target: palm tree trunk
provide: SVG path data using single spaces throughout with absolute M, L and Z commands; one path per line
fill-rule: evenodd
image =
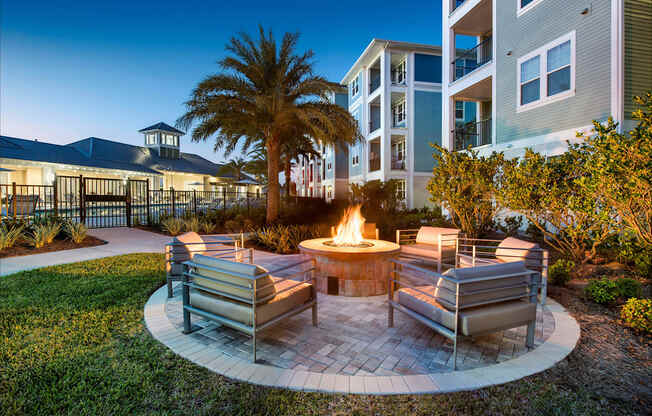
M 286 187 L 286 196 L 288 197 L 292 196 L 291 195 L 291 160 L 287 157 L 284 163 Z
M 278 142 L 275 138 L 267 139 L 266 145 L 267 151 L 268 188 L 267 193 L 267 206 L 266 221 L 269 224 L 276 220 L 279 214 L 280 200 L 279 174 L 280 160 L 280 146 Z

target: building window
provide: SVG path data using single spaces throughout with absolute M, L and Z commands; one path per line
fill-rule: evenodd
M 359 92 L 359 78 L 357 77 L 351 82 L 350 86 L 351 92 L 351 97 L 352 97 L 356 96 Z
M 392 83 L 397 84 L 401 85 L 406 83 L 406 66 L 407 64 L 405 59 L 404 58 L 401 62 L 392 69 Z
M 333 197 L 333 188 L 330 184 L 327 189 L 327 197 L 328 199 L 332 199 Z
M 146 137 L 146 144 L 149 145 L 157 144 L 157 140 L 156 133 L 151 133 L 153 134 L 147 134 Z
M 358 155 L 359 149 L 357 149 L 356 148 L 355 153 L 352 154 L 352 166 L 357 166 L 359 163 L 359 153 Z
M 517 4 L 517 16 L 521 16 L 524 13 L 533 8 L 538 4 L 544 0 L 516 0 Z
M 404 180 L 399 180 L 397 186 L 398 184 L 397 191 L 397 199 L 400 201 L 405 201 L 406 199 L 406 181 Z
M 393 105 L 393 117 L 394 125 L 395 127 L 400 126 L 405 123 L 406 113 L 406 101 L 404 100 Z
M 518 99 L 517 112 L 524 111 L 573 96 L 575 92 L 575 33 L 574 31 L 518 59 Z
M 332 162 L 329 161 L 327 165 L 327 170 L 330 171 L 332 170 Z
M 521 87 L 520 85 L 521 96 L 520 105 L 524 105 L 540 100 L 540 56 L 536 56 L 521 64 L 521 69 Z
M 464 120 L 464 102 L 462 101 L 456 101 L 455 104 L 455 116 L 456 120 Z

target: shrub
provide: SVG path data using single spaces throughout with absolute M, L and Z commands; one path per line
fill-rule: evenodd
M 59 222 L 52 222 L 45 225 L 45 236 L 46 242 L 47 244 L 51 244 L 63 228 L 61 223 Z
M 4 222 L 0 224 L 0 250 L 13 247 L 22 235 L 24 228 L 22 225 L 8 225 Z
M 548 282 L 553 285 L 560 286 L 565 286 L 567 282 L 571 279 L 571 273 L 575 267 L 575 263 L 570 260 L 558 259 L 554 264 L 550 266 L 548 276 Z
M 252 240 L 258 245 L 276 253 L 283 254 L 293 253 L 298 251 L 298 245 L 304 240 L 317 238 L 323 235 L 322 227 L 315 225 L 273 225 L 275 226 L 264 227 L 253 232 Z
M 351 199 L 354 203 L 363 205 L 365 209 L 365 215 L 377 216 L 383 213 L 393 213 L 397 211 L 400 202 L 397 196 L 399 181 L 395 179 L 391 179 L 387 181 L 374 180 L 368 181 L 363 184 L 351 184 Z
M 502 207 L 517 212 L 525 217 L 532 227 L 536 227 L 545 238 L 547 244 L 574 260 L 578 264 L 584 264 L 597 255 L 598 248 L 613 232 L 613 225 L 610 220 L 614 211 L 601 199 L 596 199 L 592 193 L 590 185 L 593 173 L 586 163 L 586 156 L 579 152 L 569 151 L 553 159 L 527 149 L 523 158 L 506 161 L 503 165 L 502 180 L 497 188 L 496 199 Z
M 195 232 L 197 233 L 199 232 L 201 228 L 201 224 L 200 219 L 195 216 L 191 216 L 193 217 L 186 218 L 183 222 L 185 231 Z
M 644 243 L 640 243 L 632 234 L 632 232 L 628 232 L 619 236 L 619 237 L 616 243 L 617 257 L 619 261 L 629 266 L 635 274 L 646 277 L 652 275 L 652 250 L 646 248 Z
M 628 278 L 621 278 L 616 280 L 618 297 L 624 299 L 634 298 L 640 296 L 642 292 L 642 287 L 640 282 L 634 279 Z
M 75 244 L 79 244 L 83 242 L 87 235 L 87 227 L 81 223 L 77 223 L 70 221 L 66 223 L 65 229 L 66 233 Z
M 168 233 L 173 236 L 180 234 L 183 229 L 184 225 L 183 220 L 171 217 L 167 217 L 161 221 L 161 228 Z
M 433 154 L 434 161 L 433 176 L 428 183 L 427 188 L 431 196 L 430 200 L 437 205 L 442 205 L 450 215 L 452 223 L 469 237 L 474 238 L 486 234 L 493 229 L 495 216 L 500 209 L 494 200 L 495 191 L 501 180 L 502 165 L 506 162 L 502 153 L 492 153 L 489 157 L 479 156 L 478 152 L 470 150 L 463 152 L 451 152 L 437 144 L 431 144 L 435 150 Z
M 626 303 L 621 310 L 621 317 L 626 325 L 636 330 L 648 333 L 652 333 L 652 300 L 648 299 L 642 299 L 630 298 Z
M 617 285 L 615 281 L 605 277 L 598 280 L 592 280 L 584 289 L 586 296 L 591 300 L 599 304 L 604 304 L 604 305 L 612 303 L 617 299 Z
M 211 234 L 215 229 L 215 224 L 210 221 L 211 220 L 205 219 L 201 222 L 200 227 L 203 233 L 207 234 Z
M 30 244 L 35 248 L 41 248 L 50 243 L 54 238 L 52 235 L 54 228 L 51 224 L 44 223 L 42 224 L 34 224 L 31 231 L 25 237 L 29 244 Z M 59 226 L 60 225 L 56 224 L 57 227 L 55 235 L 59 232 Z
M 241 223 L 235 220 L 227 220 L 224 224 L 224 226 L 227 231 L 227 232 L 232 233 L 241 232 Z
M 633 297 L 639 296 L 641 292 L 641 284 L 634 279 L 624 278 L 612 280 L 604 276 L 602 279 L 597 280 L 593 280 L 585 287 L 585 293 L 590 300 L 603 305 L 614 303 L 618 299 L 627 299 Z

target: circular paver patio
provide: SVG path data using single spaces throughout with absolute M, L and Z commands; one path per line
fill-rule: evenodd
M 369 394 L 434 393 L 469 390 L 512 381 L 550 368 L 573 350 L 579 337 L 579 326 L 559 304 L 549 299 L 545 307 L 539 307 L 534 349 L 525 348 L 525 326 L 458 343 L 457 371 L 452 372 L 452 342 L 396 310 L 394 328 L 387 328 L 386 296 L 351 298 L 319 294 L 319 327 L 312 327 L 310 310 L 295 316 L 259 334 L 257 363 L 251 363 L 251 337 L 226 327 L 195 317 L 192 322 L 202 328 L 190 335 L 182 335 L 182 312 L 179 285 L 174 297 L 168 300 L 165 286 L 156 291 L 145 305 L 145 323 L 154 337 L 181 356 L 222 375 L 251 383 L 301 390 Z

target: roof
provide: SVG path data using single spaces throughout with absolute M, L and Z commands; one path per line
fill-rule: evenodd
M 88 138 L 65 145 L 60 145 L 31 140 L 0 136 L 0 157 L 22 160 L 53 163 L 140 172 L 151 174 L 160 174 L 166 172 L 174 172 L 191 173 L 212 176 L 229 179 L 235 179 L 234 175 L 223 165 L 212 162 L 198 155 L 180 152 L 180 159 L 166 159 L 160 158 L 156 149 L 139 146 L 93 137 Z M 249 175 L 242 175 L 249 179 L 254 180 Z
M 184 135 L 185 135 L 185 132 L 179 130 L 163 122 L 160 122 L 140 130 L 138 131 L 142 133 L 152 131 L 165 131 L 177 134 Z
M 351 80 L 359 71 L 361 67 L 372 64 L 371 60 L 376 58 L 377 53 L 383 49 L 388 48 L 409 51 L 422 52 L 441 55 L 442 51 L 441 46 L 416 43 L 399 41 L 388 40 L 373 38 L 360 56 L 347 72 L 340 82 L 342 84 L 348 84 Z

